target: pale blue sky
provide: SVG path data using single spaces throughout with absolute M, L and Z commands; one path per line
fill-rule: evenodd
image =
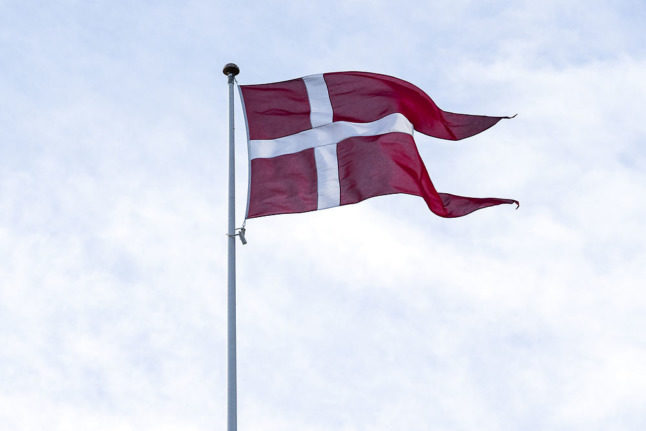
M 642 430 L 646 428 L 645 249 L 646 137 L 646 37 L 643 29 L 646 5 L 639 1 L 607 2 L 566 1 L 316 2 L 0 2 L 0 401 L 0 421 L 7 430 L 221 430 L 226 424 L 226 192 L 227 87 L 221 68 L 231 60 L 241 66 L 240 83 L 272 82 L 326 71 L 363 70 L 394 75 L 418 85 L 446 110 L 475 114 L 520 115 L 461 143 L 415 136 L 437 189 L 467 196 L 500 196 L 521 200 L 520 210 L 500 206 L 452 221 L 433 216 L 419 197 L 382 196 L 356 205 L 306 214 L 261 218 L 247 223 L 249 245 L 238 248 L 239 430 Z M 238 214 L 241 223 L 246 197 L 246 140 L 240 108 L 237 104 Z

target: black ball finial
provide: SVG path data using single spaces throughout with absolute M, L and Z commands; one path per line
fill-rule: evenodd
M 223 73 L 228 76 L 231 75 L 235 76 L 239 74 L 240 71 L 237 65 L 233 63 L 229 63 L 225 65 L 223 69 Z

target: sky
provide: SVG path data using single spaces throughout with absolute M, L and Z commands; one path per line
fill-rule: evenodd
M 438 191 L 468 196 L 495 196 L 520 200 L 520 209 L 501 205 L 456 220 L 433 216 L 421 198 L 403 195 L 381 196 L 358 204 L 305 214 L 265 217 L 247 222 L 247 246 L 238 245 L 238 422 L 240 430 L 480 430 L 646 430 L 646 260 L 644 220 L 646 216 L 646 79 L 646 4 L 641 1 L 330 1 L 324 2 L 0 1 L 0 414 L 3 430 L 205 431 L 226 429 L 226 259 L 228 90 L 222 68 L 229 61 L 240 66 L 239 84 L 274 82 L 322 72 L 358 70 L 394 75 L 421 87 L 445 110 L 472 114 L 519 115 L 471 138 L 454 143 L 415 134 L 419 150 Z M 237 226 L 243 222 L 247 184 L 246 136 L 240 105 L 236 99 Z

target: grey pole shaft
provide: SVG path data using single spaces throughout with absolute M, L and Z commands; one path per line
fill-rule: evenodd
M 227 366 L 228 371 L 227 384 L 227 431 L 237 431 L 237 394 L 236 349 L 236 265 L 235 220 L 235 155 L 234 122 L 234 78 L 239 72 L 238 66 L 230 63 L 224 67 L 223 72 L 228 77 L 229 93 L 229 170 L 228 193 L 228 270 L 227 274 L 228 286 L 228 324 L 227 343 L 228 347 Z

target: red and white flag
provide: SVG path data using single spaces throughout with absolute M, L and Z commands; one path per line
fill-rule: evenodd
M 305 212 L 356 203 L 375 196 L 397 193 L 406 193 L 424 198 L 431 211 L 442 217 L 459 217 L 485 207 L 519 202 L 511 199 L 463 197 L 436 191 L 417 150 L 413 137 L 413 130 L 441 139 L 458 140 L 483 132 L 504 117 L 496 117 L 459 114 L 443 111 L 421 90 L 408 82 L 389 76 L 364 72 L 339 72 L 313 75 L 277 83 L 240 86 L 248 133 L 250 176 L 247 218 L 277 214 Z

